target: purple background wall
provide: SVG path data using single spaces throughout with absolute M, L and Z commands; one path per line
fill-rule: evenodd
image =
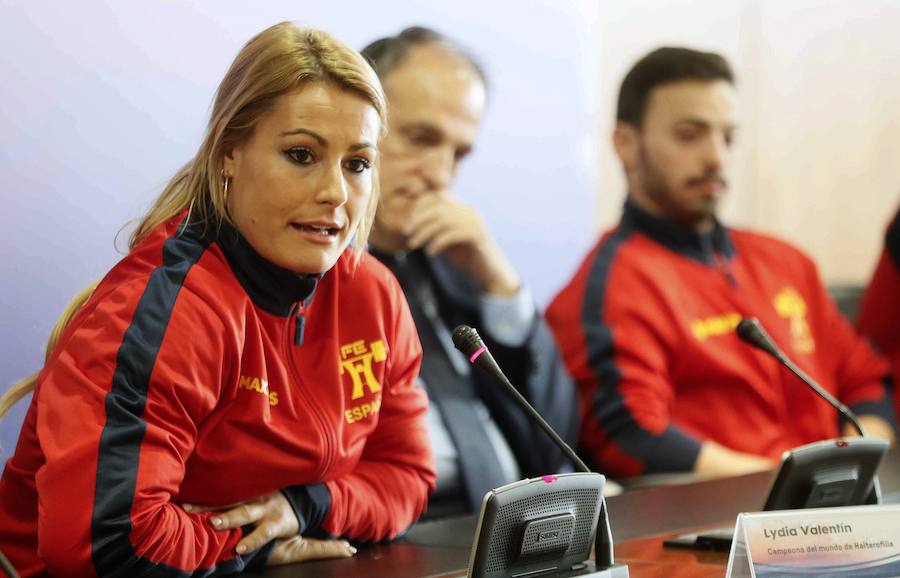
M 325 29 L 356 47 L 412 24 L 430 25 L 454 36 L 482 58 L 491 79 L 491 104 L 476 152 L 466 164 L 455 189 L 461 197 L 477 205 L 542 305 L 546 304 L 586 250 L 593 236 L 595 143 L 592 30 L 595 16 L 589 2 L 563 3 L 535 0 L 346 3 L 272 1 L 263 3 L 219 2 L 187 6 L 179 3 L 33 2 L 4 0 L 0 5 L 0 186 L 4 209 L 0 214 L 0 277 L 0 392 L 41 365 L 43 344 L 55 319 L 75 292 L 99 277 L 119 258 L 113 240 L 127 220 L 139 217 L 172 173 L 192 156 L 199 141 L 216 84 L 243 43 L 266 26 L 286 19 Z M 27 404 L 21 402 L 0 425 L 0 461 L 11 454 Z M 128 235 L 121 234 L 118 245 L 124 247 Z

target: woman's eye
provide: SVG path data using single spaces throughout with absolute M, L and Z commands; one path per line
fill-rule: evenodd
M 285 153 L 292 161 L 298 164 L 304 165 L 312 163 L 314 158 L 312 153 L 308 148 L 297 147 L 286 150 Z
M 362 158 L 356 158 L 350 159 L 347 163 L 347 167 L 351 172 L 356 173 L 361 173 L 371 168 L 371 162 L 366 159 Z

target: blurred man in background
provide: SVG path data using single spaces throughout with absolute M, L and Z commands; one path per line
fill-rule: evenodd
M 476 210 L 460 201 L 451 191 L 459 164 L 473 149 L 484 112 L 487 94 L 484 72 L 474 59 L 451 40 L 426 28 L 409 28 L 398 35 L 376 41 L 362 50 L 381 78 L 389 104 L 389 131 L 380 150 L 381 203 L 370 238 L 370 251 L 395 273 L 408 299 L 424 350 L 421 378 L 432 402 L 428 418 L 438 469 L 438 484 L 425 515 L 432 517 L 478 511 L 485 491 L 520 478 L 556 472 L 568 466 L 564 456 L 512 401 L 509 395 L 480 370 L 471 370 L 467 359 L 454 349 L 449 333 L 460 323 L 475 326 L 514 385 L 564 437 L 574 442 L 578 426 L 574 385 L 566 374 L 551 333 L 538 313 L 530 295 Z
M 722 56 L 681 48 L 661 48 L 640 59 L 626 76 L 620 90 L 614 145 L 626 174 L 628 194 L 620 224 L 603 236 L 546 313 L 571 374 L 580 386 L 582 426 L 580 442 L 603 473 L 625 476 L 662 472 L 689 471 L 714 474 L 734 474 L 771 467 L 785 450 L 817 440 L 856 433 L 838 420 L 837 412 L 773 359 L 740 341 L 734 330 L 742 317 L 757 317 L 787 355 L 831 393 L 853 408 L 870 434 L 893 440 L 896 422 L 886 383 L 887 367 L 852 330 L 827 295 L 812 261 L 793 247 L 769 237 L 724 226 L 716 217 L 719 202 L 727 189 L 728 169 L 736 128 L 736 98 L 733 73 Z

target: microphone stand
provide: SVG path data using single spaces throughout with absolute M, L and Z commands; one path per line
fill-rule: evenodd
M 741 319 L 735 331 L 740 339 L 772 356 L 814 391 L 820 397 L 833 407 L 846 419 L 852 424 L 861 437 L 867 437 L 865 431 L 854 412 L 848 407 L 833 396 L 794 363 L 778 346 L 765 330 L 757 318 L 752 317 Z M 867 503 L 882 504 L 882 495 L 879 479 L 876 474 L 873 481 L 873 488 Z
M 583 473 L 594 473 L 512 384 L 499 367 L 475 329 L 461 324 L 452 333 L 453 344 L 474 364 L 480 366 L 505 387 L 516 402 L 543 430 L 572 462 L 576 469 Z M 616 578 L 627 578 L 628 574 L 627 566 L 615 564 L 614 545 L 605 497 L 602 497 L 594 545 L 595 555 L 595 566 L 597 571 L 610 570 Z
M 4 555 L 1 551 L 0 553 L 0 567 L 3 571 L 4 575 L 10 578 L 18 578 L 18 575 L 12 565 Z

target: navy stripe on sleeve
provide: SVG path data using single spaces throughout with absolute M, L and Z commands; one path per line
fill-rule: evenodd
M 689 470 L 693 468 L 700 446 L 699 442 L 670 425 L 662 434 L 657 435 L 644 429 L 634 418 L 626 406 L 619 387 L 622 379 L 622 374 L 615 361 L 614 352 L 613 328 L 603 321 L 604 304 L 610 268 L 620 247 L 632 234 L 632 228 L 622 224 L 597 252 L 588 276 L 582 311 L 582 323 L 585 336 L 588 361 L 599 384 L 592 400 L 592 414 L 608 437 L 624 451 L 645 464 L 645 473 Z
M 238 557 L 212 568 L 199 570 L 194 574 L 137 556 L 129 538 L 133 528 L 130 515 L 135 495 L 141 446 L 147 426 L 143 418 L 150 378 L 178 295 L 190 268 L 199 261 L 209 244 L 183 225 L 176 234 L 165 241 L 163 247 L 163 264 L 152 272 L 118 351 L 111 389 L 105 400 L 106 422 L 101 433 L 91 525 L 92 541 L 92 558 L 98 577 L 196 577 L 239 572 L 245 568 L 251 559 Z M 269 555 L 269 547 L 250 556 Z
M 885 394 L 881 400 L 860 402 L 852 405 L 850 409 L 857 415 L 874 415 L 880 417 L 888 423 L 894 429 L 895 433 L 900 432 L 900 427 L 898 427 L 898 417 L 895 413 L 893 379 L 890 375 L 886 375 L 883 381 L 885 388 Z M 842 416 L 841 421 L 841 427 L 846 422 Z

